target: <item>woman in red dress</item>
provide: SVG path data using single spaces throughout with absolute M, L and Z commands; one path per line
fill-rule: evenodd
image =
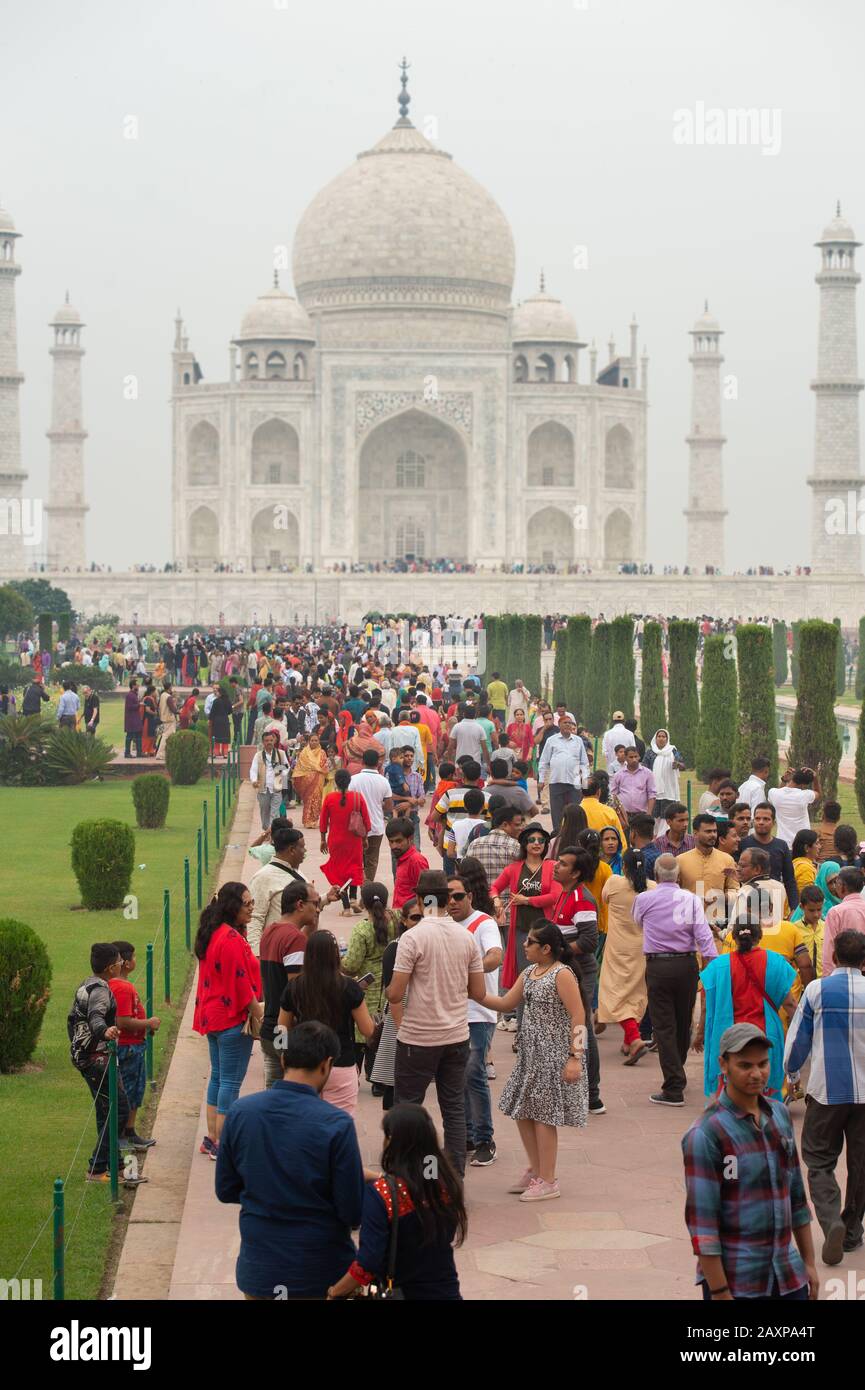
M 350 886 L 341 893 L 343 908 L 341 915 L 347 917 L 362 911 L 357 899 L 358 888 L 364 883 L 363 855 L 364 839 L 350 830 L 349 821 L 353 814 L 360 814 L 368 835 L 371 823 L 365 799 L 360 792 L 349 792 L 350 774 L 346 769 L 339 769 L 335 775 L 336 790 L 324 799 L 320 815 L 321 853 L 329 853 L 330 858 L 322 864 L 322 872 L 332 885 L 341 888 L 346 882 Z
M 520 761 L 530 761 L 533 747 L 533 732 L 532 727 L 526 719 L 525 711 L 520 709 L 515 711 L 514 721 L 508 725 L 506 731 L 511 745 Z

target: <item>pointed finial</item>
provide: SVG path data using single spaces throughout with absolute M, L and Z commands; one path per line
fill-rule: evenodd
M 70 302 L 70 298 L 68 288 L 65 293 L 65 303 L 68 305 Z
M 704 302 L 704 312 L 708 314 L 709 310 L 708 300 L 707 298 Z
M 838 199 L 836 203 L 836 216 L 840 218 L 841 216 L 841 208 L 840 199 Z
M 408 122 L 408 113 L 411 102 L 411 98 L 408 92 L 408 73 L 410 66 L 404 56 L 400 66 L 401 76 L 401 85 L 402 89 L 398 97 L 398 101 L 400 112 L 400 120 L 404 122 Z
M 274 268 L 273 277 L 273 289 L 279 289 L 279 275 L 278 268 Z
M 545 273 L 543 268 L 541 268 L 540 275 L 540 293 L 545 293 Z

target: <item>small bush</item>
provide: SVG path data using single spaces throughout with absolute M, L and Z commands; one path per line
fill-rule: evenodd
M 97 622 L 92 625 L 85 637 L 85 642 L 88 647 L 92 647 L 95 642 L 102 649 L 109 639 L 115 644 L 118 636 L 117 625 L 110 625 L 106 622 Z
M 114 748 L 104 740 L 69 728 L 57 728 L 50 736 L 44 756 L 46 779 L 50 783 L 62 785 L 74 785 L 103 778 L 114 757 Z
M 170 783 L 165 777 L 157 773 L 137 776 L 132 783 L 132 795 L 138 827 L 144 829 L 158 829 L 165 827 L 170 797 Z
M 84 907 L 93 910 L 121 908 L 130 888 L 134 862 L 135 836 L 131 827 L 122 822 L 111 820 L 91 820 L 80 822 L 73 830 L 71 843 L 72 853 L 72 868 L 78 882 Z
M 49 997 L 52 972 L 48 952 L 41 938 L 27 925 L 17 920 L 0 918 L 0 1073 L 8 1072 L 25 1065 L 31 1058 L 37 1042 Z
M 206 736 L 190 730 L 176 732 L 167 739 L 165 746 L 166 768 L 174 785 L 193 785 L 197 783 L 206 768 L 210 753 L 209 741 Z
M 7 686 L 10 691 L 23 688 L 29 684 L 33 676 L 32 668 L 23 666 L 17 661 L 13 662 L 0 657 L 0 686 Z
M 49 739 L 56 729 L 55 725 L 36 714 L 31 716 L 15 715 L 0 716 L 0 784 L 12 786 L 37 786 L 44 784 L 45 774 L 43 761 L 46 746 Z
M 60 684 L 65 680 L 73 682 L 79 691 L 86 684 L 99 693 L 111 692 L 115 689 L 116 683 L 114 678 L 110 671 L 103 671 L 96 665 L 87 666 L 72 662 L 68 662 L 51 670 L 51 679 L 53 683 Z

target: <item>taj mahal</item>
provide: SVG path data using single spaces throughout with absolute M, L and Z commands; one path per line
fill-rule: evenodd
M 707 303 L 689 331 L 693 383 L 688 444 L 688 576 L 623 576 L 619 567 L 646 559 L 648 360 L 635 318 L 620 352 L 611 338 L 602 358 L 540 274 L 538 292 L 514 305 L 515 247 L 508 220 L 491 194 L 413 125 L 405 62 L 396 125 L 314 196 L 294 231 L 289 294 L 284 266 L 242 317 L 228 348 L 228 380 L 214 382 L 198 360 L 178 310 L 171 363 L 172 574 L 91 573 L 86 570 L 82 316 L 66 299 L 51 323 L 54 393 L 43 571 L 58 578 L 82 612 L 110 609 L 128 621 L 159 623 L 358 619 L 366 611 L 547 611 L 716 613 L 830 617 L 865 611 L 860 536 L 827 536 L 823 515 L 832 498 L 860 487 L 855 234 L 839 208 L 817 242 L 821 254 L 818 356 L 811 577 L 724 576 L 722 327 Z M 0 573 L 24 575 L 33 561 L 10 519 L 26 510 L 26 473 L 20 458 L 15 302 L 17 230 L 10 214 L 0 209 L 0 502 Z M 476 567 L 475 574 L 351 573 L 351 567 L 444 559 Z

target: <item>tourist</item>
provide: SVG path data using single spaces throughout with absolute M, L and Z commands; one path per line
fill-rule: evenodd
M 558 833 L 562 814 L 566 805 L 581 802 L 585 784 L 589 777 L 589 766 L 585 746 L 575 732 L 575 722 L 566 715 L 559 723 L 558 731 L 546 741 L 539 760 L 538 773 L 539 799 L 543 799 L 543 788 L 549 783 L 549 801 L 554 834 Z
M 796 1000 L 791 991 L 798 977 L 795 967 L 780 953 L 766 949 L 762 943 L 763 931 L 755 913 L 737 916 L 732 929 L 732 950 L 710 961 L 702 971 L 701 1016 L 693 1040 L 694 1052 L 704 1050 L 704 1093 L 708 1099 L 717 1095 L 720 1079 L 719 1038 L 733 1024 L 752 1023 L 768 1036 L 772 1044 L 766 1094 L 781 1097 L 784 1078 L 783 1055 L 785 1025 L 779 1011 L 785 1007 L 790 1018 L 796 1010 Z
M 342 964 L 344 974 L 363 981 L 362 986 L 369 1012 L 374 1019 L 382 1014 L 386 1003 L 382 981 L 382 962 L 386 946 L 397 937 L 400 921 L 400 912 L 388 908 L 388 889 L 379 882 L 364 883 L 361 892 L 361 902 L 366 914 L 354 926 Z M 360 1067 L 364 1059 L 367 1041 L 357 1028 L 355 1033 L 356 1063 Z
M 571 953 L 570 965 L 576 975 L 582 996 L 587 1034 L 588 1113 L 599 1115 L 607 1112 L 600 1094 L 600 1063 L 596 1035 L 592 1020 L 598 973 L 597 955 L 599 942 L 598 903 L 589 890 L 589 884 L 598 871 L 598 856 L 585 848 L 571 846 L 560 849 L 554 868 L 554 877 L 560 892 L 548 915 L 550 920 L 559 927 Z
M 61 728 L 66 728 L 75 731 L 81 703 L 74 683 L 67 680 L 62 683 L 63 692 L 58 702 L 56 713 L 57 724 Z
M 536 813 L 538 808 L 527 793 L 512 779 L 507 761 L 499 756 L 500 749 L 496 751 L 490 766 L 490 776 L 487 780 L 484 788 L 488 801 L 497 796 L 506 803 L 517 808 L 526 817 L 530 817 Z
M 718 816 L 721 812 L 720 800 L 718 795 L 721 784 L 728 781 L 730 777 L 730 770 L 714 769 L 707 774 L 706 779 L 707 790 L 701 796 L 698 805 L 698 813 L 706 813 Z
M 506 731 L 508 739 L 517 757 L 522 760 L 530 760 L 533 747 L 533 732 L 531 726 L 527 721 L 526 712 L 521 708 L 516 710 L 513 721 L 508 723 Z
M 428 871 L 422 874 L 417 886 L 417 900 L 425 913 L 425 921 L 400 938 L 392 980 L 387 994 L 392 1010 L 399 1009 L 395 1069 L 395 1104 L 413 1102 L 422 1105 L 430 1083 L 434 1081 L 443 1122 L 445 1146 L 460 1176 L 465 1172 L 466 1136 L 464 1097 L 465 1075 L 469 1052 L 467 1004 L 469 996 L 480 1002 L 485 996 L 483 961 L 477 941 L 447 914 L 448 882 L 444 872 Z M 400 1007 L 411 985 L 404 1012 Z
M 336 790 L 324 798 L 320 815 L 320 853 L 330 855 L 321 865 L 322 872 L 330 883 L 339 889 L 342 902 L 342 916 L 347 917 L 362 910 L 357 900 L 358 891 L 364 881 L 363 854 L 364 837 L 358 833 L 361 824 L 368 835 L 371 827 L 369 812 L 362 793 L 350 790 L 351 777 L 346 769 L 339 769 L 335 775 Z
M 656 795 L 652 813 L 658 821 L 665 821 L 668 807 L 672 804 L 680 804 L 679 771 L 684 770 L 686 765 L 678 750 L 671 742 L 668 729 L 661 728 L 655 733 L 642 761 L 652 774 Z
M 509 692 L 506 713 L 506 722 L 508 726 L 515 722 L 518 711 L 522 711 L 527 720 L 531 706 L 531 692 L 526 689 L 522 680 L 517 677 L 513 689 Z
M 791 844 L 791 855 L 796 883 L 801 903 L 801 893 L 804 888 L 816 882 L 817 870 L 820 860 L 820 837 L 816 830 L 804 829 L 797 832 Z
M 834 834 L 834 842 L 835 848 L 834 857 L 842 867 L 863 868 L 863 857 L 860 851 L 859 839 L 855 828 L 851 825 L 838 824 Z
M 606 773 L 598 772 L 592 774 L 587 781 L 582 800 L 580 804 L 585 815 L 588 827 L 599 833 L 607 825 L 618 829 L 622 824 L 615 810 L 607 804 L 608 788 L 608 781 Z
M 832 951 L 833 971 L 808 985 L 789 1029 L 783 1065 L 794 1082 L 807 1062 L 811 1062 L 806 1088 L 807 1102 L 801 1139 L 802 1155 L 807 1168 L 810 1196 L 825 1239 L 820 1257 L 826 1265 L 839 1265 L 844 1254 L 862 1248 L 865 1210 L 865 1012 L 865 936 L 859 930 L 844 930 L 834 937 Z M 843 1207 L 835 1171 L 843 1147 L 846 1151 L 847 1184 Z
M 823 807 L 822 816 L 815 828 L 819 836 L 820 848 L 820 863 L 835 858 L 835 850 L 834 835 L 840 820 L 842 812 L 840 803 L 836 801 L 825 801 Z
M 161 727 L 161 735 L 164 744 L 177 730 L 178 711 L 175 702 L 172 688 L 169 683 L 165 681 L 158 703 L 158 714 Z
M 302 805 L 302 825 L 306 828 L 315 829 L 319 827 L 324 787 L 329 768 L 328 758 L 316 734 L 310 734 L 307 743 L 300 752 L 292 776 L 293 787 L 300 794 Z
M 124 758 L 141 757 L 141 737 L 143 724 L 137 679 L 133 677 L 130 681 L 129 688 L 124 700 L 124 721 L 125 743 Z
M 434 1124 L 424 1107 L 412 1104 L 387 1112 L 383 1119 L 384 1142 L 381 1157 L 382 1175 L 365 1186 L 357 1255 L 342 1278 L 327 1290 L 328 1300 L 351 1297 L 356 1290 L 376 1284 L 379 1289 L 391 1287 L 389 1281 L 393 1222 L 398 1223 L 392 1284 L 406 1301 L 459 1301 L 461 1297 L 452 1247 L 463 1244 L 468 1227 L 461 1182 L 440 1145 Z
M 526 938 L 527 967 L 504 997 L 487 994 L 482 1006 L 496 1012 L 506 1012 L 524 1002 L 528 1005 L 516 1063 L 502 1093 L 498 1109 L 515 1120 L 529 1165 L 520 1179 L 509 1189 L 525 1203 L 560 1198 L 561 1194 L 556 1175 L 559 1127 L 584 1128 L 589 1107 L 586 1074 L 586 1018 L 581 990 L 570 967 L 571 947 L 556 924 L 538 918 L 533 924 Z
M 487 694 L 494 716 L 503 728 L 507 719 L 508 687 L 496 670 L 492 675 L 487 687 Z M 525 710 L 523 714 L 525 719 Z
M 717 817 L 731 819 L 734 807 L 738 804 L 738 788 L 732 780 L 728 779 L 721 783 L 718 791 L 719 811 L 715 813 Z
M 525 941 L 532 922 L 547 915 L 559 897 L 559 889 L 554 877 L 555 861 L 547 856 L 551 836 L 539 823 L 532 823 L 521 831 L 518 838 L 518 858 L 509 862 L 493 882 L 491 888 L 495 913 L 504 935 L 506 949 L 502 974 L 502 987 L 509 990 L 528 965 L 525 949 Z M 505 1030 L 518 1031 L 522 1018 L 522 1005 L 513 1016 L 504 1015 L 500 1026 Z
M 691 1041 L 691 1024 L 698 985 L 697 951 L 707 960 L 714 958 L 718 952 L 699 897 L 678 884 L 681 859 L 664 853 L 655 862 L 656 891 L 638 895 L 632 906 L 633 917 L 643 934 L 649 1011 L 663 1077 L 662 1090 L 649 1096 L 652 1103 L 678 1107 L 684 1105 L 684 1094 L 687 1084 L 685 1065 Z
M 252 916 L 253 900 L 250 890 L 240 883 L 226 882 L 202 913 L 193 949 L 199 962 L 193 1022 L 194 1031 L 207 1037 L 210 1057 L 210 1076 L 207 1089 L 207 1132 L 199 1151 L 216 1161 L 225 1116 L 237 1098 L 246 1073 L 253 1046 L 253 1035 L 247 1028 L 248 1019 L 255 1027 L 263 1016 L 261 973 L 257 958 L 246 938 L 246 929 Z
M 155 757 L 157 749 L 158 717 L 158 697 L 152 681 L 148 675 L 144 687 L 140 707 L 142 724 L 141 737 L 142 757 Z
M 404 817 L 397 817 L 387 823 L 386 832 L 387 839 L 396 866 L 394 872 L 394 907 L 397 911 L 402 908 L 403 904 L 417 895 L 417 885 L 421 874 L 429 870 L 428 860 L 415 846 L 413 838 L 413 827 L 411 821 Z
M 753 833 L 740 841 L 740 859 L 745 850 L 752 847 L 765 850 L 769 856 L 772 877 L 784 884 L 788 902 L 791 910 L 798 906 L 798 894 L 789 843 L 773 834 L 773 827 L 775 816 L 774 808 L 767 800 L 753 806 Z
M 769 760 L 763 756 L 758 756 L 751 761 L 751 775 L 739 788 L 739 800 L 747 803 L 751 809 L 752 815 L 757 806 L 766 803 L 767 781 L 770 768 Z
M 250 768 L 250 781 L 256 790 L 262 828 L 266 831 L 279 814 L 284 798 L 289 775 L 288 760 L 284 751 L 278 747 L 278 735 L 270 729 L 264 734 L 262 750 L 255 753 Z
M 597 909 L 599 938 L 598 945 L 598 965 L 602 957 L 607 928 L 607 914 L 603 896 L 603 888 L 613 873 L 611 866 L 601 857 L 601 837 L 597 832 L 587 829 L 578 833 L 575 842 L 576 846 L 588 854 L 591 862 L 590 868 L 583 881 L 585 888 L 594 900 Z
M 777 819 L 777 835 L 791 847 L 798 832 L 810 829 L 808 807 L 822 794 L 813 769 L 807 768 L 793 770 L 790 784 L 768 790 L 766 799 L 774 808 Z
M 727 1028 L 719 1040 L 720 1067 L 725 1085 L 719 1097 L 705 1109 L 682 1140 L 686 1187 L 686 1221 L 698 1264 L 698 1277 L 705 1301 L 729 1301 L 737 1299 L 817 1299 L 819 1286 L 810 1228 L 811 1224 L 789 1111 L 783 1103 L 762 1095 L 769 1076 L 771 1042 L 762 1030 L 748 1023 Z M 735 1200 L 729 1200 L 730 1172 L 736 1173 Z
M 117 1005 L 117 1062 L 128 1106 L 128 1113 L 125 1129 L 119 1132 L 122 1140 L 138 1151 L 145 1151 L 157 1143 L 154 1139 L 143 1139 L 136 1132 L 137 1113 L 144 1100 L 146 1089 L 146 1037 L 156 1033 L 160 1026 L 160 1018 L 153 1016 L 148 1018 L 142 1001 L 130 977 L 135 973 L 137 964 L 134 944 L 124 940 L 113 943 L 119 952 L 121 966 L 119 975 L 109 978 L 108 983 Z
M 719 930 L 725 925 L 727 918 L 726 895 L 739 886 L 738 870 L 733 859 L 717 849 L 717 820 L 706 812 L 695 817 L 693 824 L 695 848 L 675 857 L 679 868 L 678 881 L 681 889 L 699 896 L 710 926 Z
M 385 833 L 385 816 L 391 817 L 394 808 L 390 783 L 379 771 L 379 754 L 370 747 L 364 752 L 362 770 L 351 777 L 349 790 L 362 796 L 366 804 L 370 822 L 370 829 L 362 848 L 365 882 L 375 881 L 378 865 L 381 843 Z
M 423 773 L 413 768 L 415 754 L 412 747 L 406 745 L 402 750 L 402 760 L 408 797 L 406 805 L 401 814 L 412 821 L 414 846 L 420 850 L 420 811 L 426 801 Z
M 611 727 L 604 734 L 602 740 L 602 751 L 607 767 L 607 771 L 611 774 L 617 770 L 616 748 L 620 746 L 625 748 L 636 747 L 636 741 L 633 733 L 625 727 L 625 717 L 623 711 L 614 711 Z
M 339 944 L 331 932 L 319 929 L 307 941 L 301 973 L 287 982 L 280 1004 L 279 1029 L 275 1044 L 278 1051 L 282 1042 L 282 1030 L 291 1029 L 304 1022 L 318 1022 L 332 1028 L 339 1038 L 340 1050 L 333 1060 L 332 1070 L 321 1095 L 329 1103 L 354 1115 L 357 1105 L 359 1081 L 355 1054 L 355 1025 L 366 1041 L 372 1036 L 375 1026 L 368 1010 L 363 989 L 357 982 L 342 973 Z
M 22 716 L 27 717 L 41 713 L 41 703 L 50 702 L 50 698 L 41 680 L 35 679 L 28 684 L 23 697 L 21 711 Z M 127 757 L 129 756 L 127 743 Z
M 490 813 L 490 832 L 474 840 L 471 845 L 471 855 L 479 861 L 490 883 L 494 883 L 507 866 L 520 857 L 519 837 L 524 827 L 524 816 L 512 806 L 505 804 L 495 806 Z
M 383 952 L 381 970 L 382 995 L 384 1002 L 384 1015 L 380 1037 L 369 1076 L 374 1094 L 381 1093 L 383 1110 L 389 1110 L 394 1105 L 394 1079 L 397 1032 L 396 1016 L 385 996 L 392 979 L 399 939 L 404 933 L 425 920 L 423 911 L 416 898 L 404 904 L 399 914 L 396 939 L 390 942 Z
M 823 889 L 817 883 L 803 887 L 800 896 L 800 904 L 793 918 L 802 929 L 816 978 L 822 977 L 823 971 L 822 957 L 825 932 L 825 914 Z
M 455 845 L 455 857 L 458 862 L 467 852 L 468 841 L 476 829 L 485 830 L 489 822 L 486 810 L 487 803 L 485 792 L 476 787 L 471 787 L 465 792 L 464 801 L 465 816 L 455 822 L 453 829 Z
M 444 828 L 441 847 L 445 873 L 452 873 L 456 867 L 456 843 L 454 829 L 456 823 L 466 815 L 464 798 L 467 791 L 472 787 L 477 787 L 481 778 L 481 765 L 473 759 L 467 757 L 462 766 L 462 781 L 445 792 L 435 803 L 435 812 Z
M 88 1162 L 87 1181 L 109 1183 L 109 1042 L 119 1038 L 116 1001 L 109 982 L 119 977 L 121 970 L 121 955 L 114 943 L 96 943 L 91 947 L 90 958 L 91 974 L 77 989 L 67 1019 L 67 1031 L 72 1065 L 80 1072 L 87 1084 L 94 1102 L 96 1129 L 96 1144 Z M 127 1128 L 129 1110 L 121 1075 L 118 1079 L 117 1112 L 118 1133 L 123 1134 Z M 137 1183 L 145 1179 L 132 1179 Z
M 266 927 L 261 937 L 259 953 L 264 997 L 264 1008 L 260 1038 L 264 1062 L 265 1086 L 269 1087 L 282 1078 L 281 1056 L 273 1043 L 278 1021 L 280 1001 L 289 980 L 301 971 L 307 942 L 318 926 L 322 904 L 317 889 L 303 881 L 289 880 L 282 891 L 279 918 Z
M 274 853 L 270 861 L 253 875 L 250 886 L 254 904 L 246 938 L 254 952 L 258 951 L 261 937 L 267 926 L 281 918 L 282 913 L 281 902 L 283 889 L 292 881 L 303 883 L 307 881 L 300 868 L 306 856 L 306 843 L 302 832 L 291 827 L 287 820 L 272 825 L 272 840 Z M 337 889 L 332 886 L 324 900 L 324 906 L 336 901 L 339 895 Z
M 590 828 L 587 816 L 582 804 L 572 803 L 565 807 L 560 822 L 559 833 L 551 840 L 548 850 L 548 858 L 555 860 L 561 847 L 576 844 L 579 836 L 583 831 Z
M 760 920 L 766 934 L 768 928 L 776 928 L 789 914 L 783 883 L 770 877 L 770 858 L 763 849 L 751 848 L 741 851 L 738 866 L 738 874 L 742 886 L 731 896 L 731 917 L 735 917 L 740 909 L 740 903 L 753 899 L 752 889 L 760 889 Z
M 844 867 L 836 875 L 838 902 L 827 911 L 822 957 L 824 977 L 832 973 L 833 965 L 833 952 L 835 940 L 842 932 L 852 930 L 865 934 L 865 900 L 862 896 L 865 880 L 862 870 L 858 868 Z
M 599 836 L 600 861 L 606 864 L 614 875 L 620 875 L 622 871 L 622 857 L 624 845 L 621 831 L 613 827 L 606 827 Z M 641 813 L 634 812 L 635 817 Z
M 288 1031 L 282 1055 L 283 1077 L 275 1086 L 237 1101 L 226 1123 L 216 1171 L 216 1196 L 221 1202 L 241 1204 L 240 1247 L 236 1269 L 237 1284 L 246 1299 L 260 1301 L 325 1299 L 329 1287 L 343 1274 L 355 1255 L 350 1232 L 360 1224 L 364 1197 L 364 1173 L 355 1127 L 349 1113 L 320 1102 L 341 1044 L 333 1030 L 314 1021 Z
M 468 1017 L 470 1051 L 465 1076 L 466 1152 L 472 1154 L 471 1166 L 490 1166 L 496 1158 L 491 1099 L 486 1064 L 487 1055 L 493 1040 L 496 1022 L 495 1013 L 469 998 Z M 487 994 L 497 993 L 502 954 L 501 935 L 494 917 L 475 904 L 471 888 L 471 880 L 463 876 L 452 876 L 448 883 L 448 910 L 453 920 L 463 925 L 476 939 L 482 955 Z
M 344 765 L 352 776 L 360 774 L 365 767 L 373 767 L 375 771 L 381 769 L 387 755 L 385 745 L 379 735 L 379 718 L 373 711 L 367 710 L 360 718 L 355 728 L 351 728 L 348 736 L 344 743 L 343 754 Z M 365 754 L 370 751 L 376 752 L 376 764 L 366 761 Z
M 196 687 L 184 702 L 180 711 L 178 723 L 181 730 L 188 730 L 197 718 L 198 711 L 197 704 L 200 694 L 200 690 Z
M 640 763 L 638 751 L 635 746 L 625 748 L 625 765 L 612 776 L 610 782 L 611 795 L 616 798 L 627 815 L 633 812 L 655 814 L 656 785 L 652 772 Z
M 86 733 L 94 737 L 101 718 L 101 704 L 99 694 L 91 687 L 86 685 L 81 688 L 84 697 L 83 718 Z
M 740 842 L 750 834 L 752 821 L 751 810 L 749 803 L 736 801 L 732 807 L 728 816 L 737 830 Z
M 461 704 L 458 713 L 458 721 L 451 732 L 446 751 L 447 758 L 458 763 L 461 758 L 469 757 L 482 768 L 489 768 L 490 754 L 486 732 L 476 719 L 477 711 L 472 704 Z
M 231 746 L 232 734 L 232 700 L 217 684 L 215 697 L 209 715 L 212 753 L 215 758 L 227 758 Z
M 648 997 L 646 982 L 646 959 L 643 949 L 643 936 L 633 917 L 632 908 L 638 896 L 656 888 L 655 884 L 647 879 L 643 854 L 630 848 L 623 856 L 622 873 L 606 879 L 602 892 L 602 899 L 607 912 L 607 936 L 599 985 L 597 1014 L 598 1024 L 620 1023 L 624 1036 L 625 1066 L 634 1066 L 648 1050 L 647 1042 L 640 1037 L 640 1023 L 646 1012 Z

